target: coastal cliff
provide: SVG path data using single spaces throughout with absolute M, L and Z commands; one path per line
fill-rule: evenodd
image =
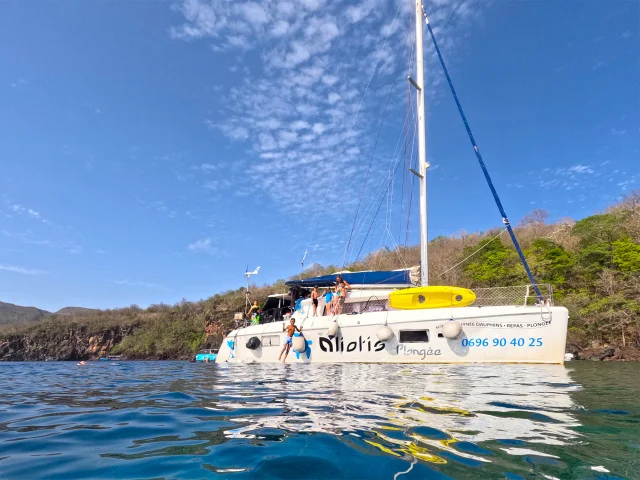
M 0 360 L 7 361 L 79 360 L 87 360 L 96 359 L 108 355 L 115 345 L 119 344 L 125 336 L 129 335 L 133 332 L 135 325 L 125 325 L 109 327 L 99 331 L 91 331 L 85 326 L 71 324 L 62 329 L 57 329 L 50 331 L 46 329 L 36 329 L 23 333 L 10 334 L 0 338 Z

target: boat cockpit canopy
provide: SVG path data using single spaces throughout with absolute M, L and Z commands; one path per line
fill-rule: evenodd
M 344 280 L 352 286 L 361 285 L 387 287 L 406 287 L 413 286 L 412 277 L 412 268 L 388 271 L 372 271 L 350 272 L 339 273 L 300 280 L 291 280 L 286 282 L 286 286 L 303 288 L 324 287 L 334 286 L 336 282 L 336 275 L 341 275 Z

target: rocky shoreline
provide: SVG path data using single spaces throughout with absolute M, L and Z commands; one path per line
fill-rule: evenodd
M 38 361 L 55 360 L 66 361 L 95 360 L 108 355 L 114 346 L 121 342 L 124 337 L 132 333 L 134 325 L 111 327 L 90 335 L 83 327 L 69 329 L 62 338 L 56 335 L 37 334 L 33 336 L 28 334 L 12 334 L 0 338 L 0 361 Z
M 566 350 L 567 354 L 573 355 L 573 360 L 608 361 L 640 361 L 640 349 L 633 347 L 623 347 L 611 345 L 605 345 L 603 346 L 595 345 L 582 349 L 578 346 L 573 344 L 568 345 Z

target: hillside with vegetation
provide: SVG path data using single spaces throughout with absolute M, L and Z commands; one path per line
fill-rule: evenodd
M 0 325 L 7 325 L 19 323 L 28 323 L 37 321 L 51 314 L 50 312 L 33 307 L 26 307 L 4 302 L 0 302 Z
M 515 229 L 537 282 L 553 284 L 556 304 L 566 305 L 570 312 L 569 344 L 576 350 L 607 349 L 613 358 L 633 358 L 640 347 L 640 192 L 635 192 L 604 212 L 575 221 L 568 219 L 548 224 L 546 212 L 538 210 L 525 217 Z M 245 288 L 238 288 L 195 302 L 183 301 L 175 305 L 152 305 L 145 309 L 134 306 L 114 310 L 78 312 L 73 316 L 50 315 L 34 324 L 5 326 L 0 329 L 0 360 L 80 359 L 93 358 L 111 353 L 134 359 L 169 359 L 188 358 L 201 348 L 215 348 L 233 324 L 233 313 L 244 310 Z M 496 229 L 485 232 L 435 238 L 430 243 L 429 267 L 430 283 L 475 288 L 528 284 L 528 279 L 508 236 Z M 345 268 L 351 270 L 394 269 L 419 264 L 419 249 L 415 246 L 380 250 Z M 268 294 L 285 292 L 284 279 L 273 284 L 251 287 L 251 298 L 262 301 Z M 301 273 L 302 278 L 342 271 L 342 266 L 313 265 Z

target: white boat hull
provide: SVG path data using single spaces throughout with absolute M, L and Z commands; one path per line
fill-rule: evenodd
M 564 364 L 568 319 L 568 311 L 565 307 L 527 306 L 493 306 L 413 310 L 396 310 L 333 316 L 296 318 L 296 325 L 303 327 L 302 332 L 307 343 L 307 351 L 300 353 L 290 350 L 286 363 L 531 363 Z M 284 343 L 283 322 L 275 322 L 233 330 L 222 342 L 216 363 L 276 363 Z M 442 333 L 443 324 L 453 320 L 460 323 L 463 332 L 455 339 L 446 339 Z M 427 331 L 427 341 L 411 342 L 400 342 L 401 331 Z M 389 341 L 380 341 L 377 336 L 378 329 L 386 324 L 395 334 Z M 328 332 L 331 321 L 338 321 L 339 329 L 335 338 L 329 338 Z M 252 336 L 260 339 L 260 346 L 252 350 L 245 345 Z

